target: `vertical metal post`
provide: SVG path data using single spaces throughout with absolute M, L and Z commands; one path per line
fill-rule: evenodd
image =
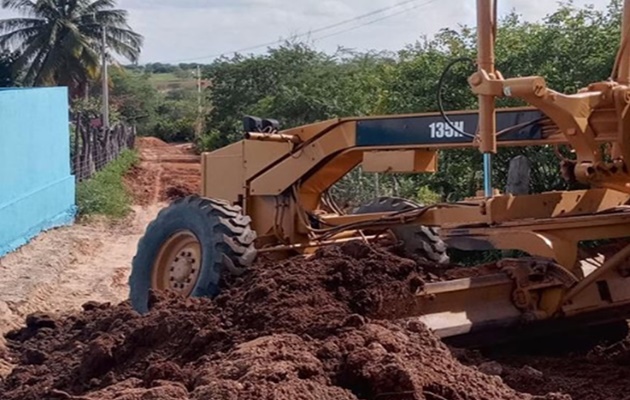
M 492 175 L 492 170 L 491 153 L 483 153 L 483 164 L 484 170 L 483 168 L 484 184 L 484 195 L 488 198 L 493 196 Z
M 495 72 L 494 57 L 494 47 L 496 28 L 496 0 L 477 0 L 477 28 L 478 58 L 477 62 L 479 71 L 492 77 Z M 496 153 L 497 149 L 496 142 L 496 124 L 495 101 L 494 96 L 486 95 L 479 95 L 479 128 L 480 150 L 483 154 L 484 160 L 484 193 L 486 197 L 492 197 L 491 164 L 492 154 Z
M 617 77 L 617 81 L 622 84 L 626 85 L 630 84 L 630 0 L 625 0 L 624 4 L 621 37 L 621 45 L 623 46 L 620 57 Z
M 103 25 L 102 32 L 102 111 L 103 127 L 105 131 L 109 130 L 109 97 L 108 74 L 108 69 L 106 51 L 106 37 L 107 39 L 106 27 L 107 26 Z

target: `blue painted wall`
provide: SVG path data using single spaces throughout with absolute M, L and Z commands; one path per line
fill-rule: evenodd
M 73 222 L 75 214 L 75 182 L 70 169 L 70 144 L 67 88 L 9 89 L 0 90 L 0 256 L 12 251 L 26 243 L 41 231 Z

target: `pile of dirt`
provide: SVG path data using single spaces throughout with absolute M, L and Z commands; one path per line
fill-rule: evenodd
M 136 146 L 144 148 L 167 148 L 172 146 L 157 137 L 139 137 L 137 138 L 136 139 Z
M 19 365 L 0 386 L 3 399 L 170 399 L 381 399 L 529 399 L 533 396 L 518 393 L 496 378 L 460 364 L 440 341 L 420 323 L 413 321 L 380 321 L 371 318 L 387 299 L 413 295 L 423 284 L 423 269 L 414 263 L 361 243 L 349 243 L 339 247 L 322 249 L 311 259 L 261 263 L 241 278 L 225 283 L 225 291 L 213 301 L 204 299 L 184 299 L 167 295 L 150 295 L 150 312 L 143 317 L 135 313 L 128 304 L 85 304 L 84 312 L 55 319 L 45 315 L 31 315 L 26 322 L 26 327 L 8 334 L 9 348 Z M 562 395 L 545 395 L 544 399 L 569 399 Z

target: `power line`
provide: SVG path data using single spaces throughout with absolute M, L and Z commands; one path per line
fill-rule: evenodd
M 389 11 L 389 10 L 400 7 L 404 5 L 416 2 L 417 0 L 406 0 L 391 6 L 385 7 L 351 18 L 344 20 L 334 24 L 319 28 L 300 35 L 301 36 L 310 35 L 314 34 L 340 26 L 366 18 L 374 15 Z
M 332 29 L 343 25 L 361 20 L 412 3 L 419 1 L 417 0 L 405 0 L 396 4 L 371 11 L 367 13 L 363 14 L 322 27 L 303 33 L 292 36 L 292 38 L 299 38 Z M 279 39 L 274 41 L 255 45 L 242 48 L 232 51 L 186 59 L 166 61 L 163 63 L 174 63 L 191 62 L 211 58 L 215 58 L 223 56 L 257 49 L 282 43 L 286 39 Z M 409 11 L 419 7 L 415 6 L 410 9 L 406 9 L 394 14 L 380 18 L 376 20 L 370 21 L 365 24 L 354 27 L 347 30 L 353 30 L 363 26 L 371 24 Z M 433 0 L 422 5 L 426 5 L 438 0 Z M 339 33 L 329 35 L 332 36 L 345 32 L 341 30 Z
M 324 39 L 341 34 L 355 30 L 365 26 L 369 25 L 403 14 L 425 6 L 435 2 L 438 0 L 430 0 L 428 2 L 416 5 L 407 9 L 402 10 L 395 13 L 391 14 L 372 20 L 366 22 L 362 24 L 358 25 L 336 32 L 329 34 L 314 39 L 312 40 L 316 41 Z

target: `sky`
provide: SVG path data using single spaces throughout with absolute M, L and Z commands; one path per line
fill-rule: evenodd
M 166 62 L 170 63 L 189 62 L 210 62 L 218 55 L 290 38 L 299 35 L 323 51 L 334 52 L 339 46 L 359 50 L 397 50 L 420 39 L 424 35 L 431 36 L 443 28 L 457 28 L 460 24 L 475 25 L 475 0 L 118 0 L 119 8 L 128 10 L 130 26 L 146 38 L 140 62 Z M 557 8 L 559 4 L 554 0 L 499 0 L 498 7 L 501 15 L 513 10 L 522 15 L 524 19 L 532 21 L 540 19 Z M 573 0 L 576 6 L 592 5 L 599 9 L 604 9 L 610 0 Z M 14 15 L 5 10 L 0 10 L 0 20 Z M 243 53 L 260 53 L 265 51 L 265 46 Z M 354 18 L 377 10 L 371 15 L 358 19 Z M 318 30 L 336 24 L 335 28 Z

